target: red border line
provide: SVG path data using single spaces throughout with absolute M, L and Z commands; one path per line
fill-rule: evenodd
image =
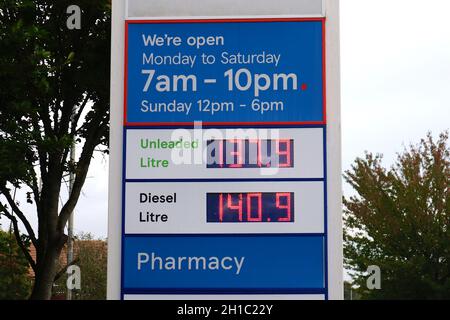
M 327 76 L 326 69 L 327 66 L 326 61 L 326 20 L 325 18 L 322 22 L 322 73 L 322 77 L 323 99 L 323 118 L 322 118 L 325 125 L 327 122 L 327 79 L 326 74 Z
M 326 17 L 321 18 L 240 18 L 218 19 L 181 19 L 159 20 L 125 20 L 125 25 L 124 80 L 124 89 L 123 122 L 124 126 L 134 126 L 138 127 L 143 126 L 189 126 L 194 124 L 194 121 L 188 122 L 135 122 L 129 123 L 127 120 L 127 101 L 128 89 L 127 85 L 128 75 L 128 24 L 140 24 L 147 23 L 151 24 L 178 23 L 225 23 L 242 22 L 246 23 L 257 22 L 322 22 L 322 67 L 323 107 L 323 121 L 304 121 L 282 122 L 202 122 L 202 125 L 207 126 L 248 125 L 326 125 L 327 121 L 326 94 Z
M 211 126 L 230 126 L 241 125 L 245 126 L 250 125 L 255 125 L 259 126 L 266 125 L 324 125 L 327 123 L 324 121 L 315 121 L 293 122 L 285 122 L 202 122 L 201 121 L 202 125 Z M 140 127 L 165 126 L 190 126 L 194 125 L 194 121 L 190 122 L 162 122 L 154 123 L 138 122 L 128 123 L 127 126 L 135 127 Z
M 323 21 L 327 18 L 321 17 L 315 18 L 230 18 L 212 19 L 208 18 L 202 19 L 173 19 L 151 20 L 126 20 L 126 23 L 132 24 L 151 23 L 149 24 L 170 23 L 223 23 L 246 22 L 291 22 L 314 21 Z
M 128 24 L 129 23 L 125 22 L 125 33 L 124 64 L 124 95 L 123 116 L 123 122 L 124 126 L 128 125 L 127 122 L 127 108 L 128 88 L 128 29 Z

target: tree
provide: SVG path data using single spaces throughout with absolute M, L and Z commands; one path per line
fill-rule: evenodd
M 110 5 L 108 0 L 1 0 L 0 15 L 0 155 L 0 212 L 11 220 L 18 243 L 35 273 L 35 278 L 31 299 L 49 299 L 55 275 L 59 272 L 56 267 L 59 256 L 67 238 L 63 231 L 78 200 L 94 153 L 98 148 L 105 153 L 107 143 L 109 112 Z M 37 230 L 33 230 L 28 218 L 11 196 L 13 189 L 20 189 L 27 193 L 28 202 L 34 204 L 38 221 Z M 69 30 L 65 24 L 69 16 L 66 11 L 70 5 L 78 5 L 82 10 L 81 29 Z M 60 208 L 61 184 L 71 172 L 75 175 L 73 188 Z M 36 261 L 33 260 L 19 234 L 21 224 L 31 242 L 36 248 Z M 75 140 L 81 153 L 74 163 L 69 160 L 70 147 Z
M 412 145 L 399 155 L 395 164 L 389 169 L 382 167 L 382 156 L 367 153 L 364 159 L 358 158 L 350 170 L 345 172 L 345 180 L 356 190 L 357 195 L 344 200 L 345 265 L 353 272 L 354 281 L 360 288 L 359 293 L 363 299 L 450 299 L 450 200 L 449 185 L 450 175 L 450 153 L 448 145 L 448 133 L 442 133 L 435 142 L 430 134 L 417 145 Z M 367 290 L 365 270 L 371 265 L 379 266 L 381 270 L 381 290 Z
M 29 275 L 29 269 L 28 262 L 17 244 L 16 239 L 13 233 L 0 230 L 0 300 L 13 300 L 26 299 L 30 293 L 31 285 L 31 278 Z M 23 237 L 22 242 L 28 247 L 29 242 Z

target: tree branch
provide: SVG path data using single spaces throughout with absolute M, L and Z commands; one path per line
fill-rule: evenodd
M 31 240 L 34 246 L 37 247 L 37 239 L 36 239 L 34 231 L 29 222 L 23 213 L 18 207 L 14 201 L 9 193 L 9 192 L 5 186 L 0 186 L 0 191 L 5 197 L 12 209 L 24 225 Z M 5 214 L 7 217 L 9 216 Z
M 51 123 L 50 114 L 49 110 L 47 106 L 42 106 L 41 111 L 38 111 L 37 116 L 38 114 L 38 119 L 42 120 L 44 127 L 44 131 L 46 136 L 50 136 L 51 135 L 53 130 L 52 127 Z
M 91 97 L 88 93 L 81 103 L 78 109 L 76 115 L 75 113 L 74 118 L 71 122 L 72 126 L 70 130 L 70 135 L 72 139 L 75 139 L 76 134 L 77 130 L 76 130 L 78 122 L 84 109 L 86 106 L 90 98 Z M 67 161 L 66 160 L 70 151 L 70 148 L 66 148 L 62 157 L 63 161 Z
M 19 232 L 18 223 L 17 219 L 7 211 L 3 204 L 0 203 L 0 207 L 1 211 L 13 224 L 14 229 L 14 233 L 17 243 L 34 272 L 36 272 L 36 263 L 31 256 L 29 251 L 23 242 Z
M 72 135 L 75 136 L 77 125 L 80 118 L 90 98 L 90 96 L 91 95 L 87 94 L 84 100 L 78 109 L 78 111 L 76 117 L 75 117 L 73 122 L 74 126 L 72 129 L 71 127 Z
M 54 278 L 54 282 L 55 282 L 66 272 L 69 267 L 78 263 L 79 262 L 79 258 L 77 258 L 72 261 L 72 262 L 68 264 L 57 273 Z
M 29 185 L 33 193 L 36 205 L 37 210 L 39 211 L 40 209 L 40 199 L 39 188 L 36 171 L 35 172 L 34 166 L 30 169 L 31 179 L 31 185 Z M 30 155 L 27 155 L 26 157 L 30 164 L 33 162 L 33 161 Z
M 100 116 L 92 122 L 92 131 L 86 139 L 85 143 L 76 168 L 76 175 L 72 191 L 67 202 L 65 204 L 61 210 L 58 223 L 59 230 L 63 230 L 80 196 L 81 190 L 86 178 L 88 170 L 95 148 L 98 144 L 101 136 L 107 128 L 107 124 L 106 120 L 102 125 L 102 117 Z
M 46 153 L 42 151 L 39 145 L 42 139 L 40 132 L 40 128 L 38 119 L 36 117 L 32 117 L 32 123 L 34 128 L 34 132 L 36 136 L 36 149 L 38 154 L 40 167 L 41 175 L 42 179 L 46 176 L 47 170 L 47 157 Z M 46 132 L 46 136 L 51 136 L 49 135 L 51 134 Z M 43 130 L 47 131 L 46 129 Z

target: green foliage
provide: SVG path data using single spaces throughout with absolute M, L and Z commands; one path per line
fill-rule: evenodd
M 0 300 L 16 300 L 29 298 L 32 280 L 29 274 L 29 265 L 22 252 L 18 246 L 14 234 L 0 230 Z
M 344 214 L 345 234 L 344 250 L 346 267 L 353 271 L 354 281 L 360 288 L 358 292 L 363 299 L 450 299 L 450 195 L 449 191 L 450 169 L 450 153 L 448 145 L 448 133 L 443 133 L 436 142 L 430 134 L 416 146 L 411 146 L 398 156 L 396 163 L 389 169 L 382 167 L 382 156 L 367 153 L 365 159 L 357 158 L 351 170 L 345 172 L 344 178 L 356 191 L 358 195 L 344 200 L 345 210 Z M 378 265 L 381 269 L 381 290 L 366 290 L 366 277 L 365 272 L 370 265 Z
M 75 258 L 77 262 L 76 265 L 79 266 L 81 273 L 81 290 L 73 290 L 72 296 L 74 300 L 106 300 L 107 269 L 107 242 L 101 239 L 96 239 L 91 233 L 82 233 L 77 236 L 74 244 Z M 66 274 L 57 281 L 58 293 L 62 296 L 66 296 L 66 286 L 67 276 Z
M 25 255 L 36 274 L 35 285 L 32 295 L 32 299 L 48 299 L 51 295 L 51 284 L 49 280 L 56 275 L 55 262 L 66 240 L 64 228 L 79 198 L 95 150 L 107 152 L 109 113 L 110 46 L 110 0 L 0 0 L 0 196 L 0 213 L 18 225 L 23 225 L 31 241 L 37 249 L 36 261 Z M 26 216 L 10 195 L 13 188 L 27 194 L 27 202 L 35 204 L 38 227 L 33 230 Z M 81 10 L 81 30 L 68 30 L 66 23 L 69 16 L 66 11 L 70 5 L 78 5 Z M 74 184 L 66 203 L 60 203 L 61 183 L 70 173 L 74 173 Z M 76 141 L 79 156 L 75 161 L 69 160 L 70 148 Z M 14 211 L 14 216 L 8 213 L 9 208 Z
M 102 300 L 106 299 L 107 255 L 107 246 L 105 241 L 97 240 L 87 240 L 83 241 L 79 241 L 78 251 L 79 264 L 81 272 L 82 278 L 81 290 L 75 293 L 75 299 L 82 300 Z
M 100 113 L 106 120 L 108 116 L 109 84 L 109 32 L 109 0 L 78 0 L 74 1 L 66 0 L 53 1 L 45 0 L 1 0 L 0 13 L 0 149 L 2 156 L 0 166 L 0 183 L 20 180 L 29 183 L 33 166 L 39 158 L 36 153 L 39 149 L 41 157 L 69 148 L 75 138 L 86 138 L 89 131 L 87 125 L 74 134 L 69 131 L 69 119 L 74 107 L 82 104 L 87 95 L 96 104 L 85 117 L 89 121 Z M 81 30 L 68 30 L 65 25 L 67 17 L 66 8 L 72 4 L 78 5 L 83 9 Z M 107 144 L 107 133 L 101 137 L 103 143 Z
M 344 282 L 344 300 L 360 300 L 361 298 L 359 295 L 359 291 L 355 288 L 354 288 L 352 283 L 345 281 Z

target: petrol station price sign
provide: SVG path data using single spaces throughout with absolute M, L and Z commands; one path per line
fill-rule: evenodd
M 125 24 L 122 207 L 121 266 L 120 298 L 192 295 L 201 296 L 251 295 L 328 297 L 327 180 L 327 132 L 325 58 L 325 18 L 274 18 L 169 19 L 126 20 Z

